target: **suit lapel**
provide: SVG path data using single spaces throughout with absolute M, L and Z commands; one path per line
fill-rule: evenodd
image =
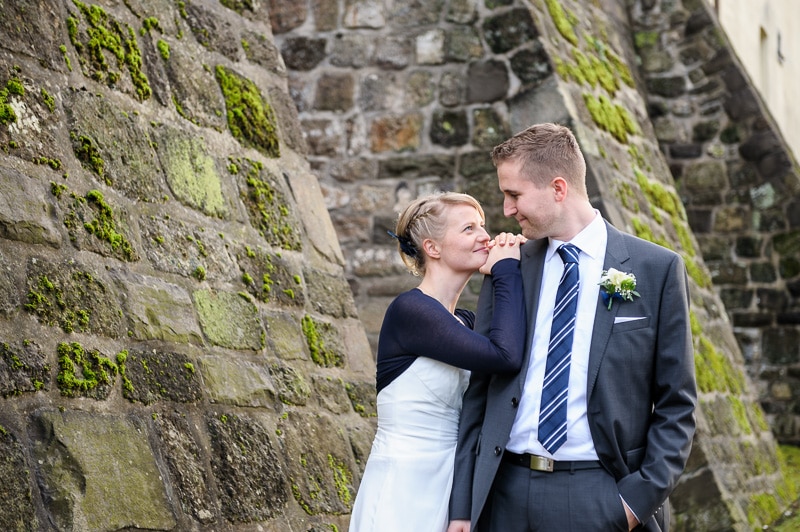
M 526 303 L 527 321 L 527 330 L 524 359 L 522 369 L 518 374 L 518 382 L 521 392 L 529 366 L 532 341 L 538 308 L 545 256 L 548 243 L 547 238 L 527 242 L 523 247 L 520 267 L 522 276 L 524 297 Z
M 590 398 L 595 385 L 601 364 L 614 322 L 620 305 L 612 305 L 612 309 L 608 310 L 607 306 L 603 301 L 598 286 L 597 291 L 597 307 L 589 353 L 587 381 L 587 398 Z M 615 268 L 624 272 L 624 265 L 630 258 L 622 233 L 606 222 L 607 233 L 608 237 L 603 269 Z

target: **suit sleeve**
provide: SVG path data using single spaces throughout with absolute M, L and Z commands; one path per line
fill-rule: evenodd
M 618 481 L 618 487 L 622 497 L 642 522 L 646 522 L 666 500 L 684 469 L 690 450 L 695 428 L 694 414 L 697 397 L 694 366 L 694 357 L 689 318 L 688 282 L 685 267 L 681 258 L 674 254 L 661 287 L 658 329 L 656 337 L 655 365 L 652 377 L 652 396 L 653 408 L 641 465 Z

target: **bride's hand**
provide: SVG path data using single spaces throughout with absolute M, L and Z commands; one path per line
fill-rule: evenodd
M 514 258 L 519 260 L 520 256 L 520 247 L 528 240 L 520 234 L 504 233 L 500 233 L 491 241 L 486 246 L 490 249 L 489 256 L 486 262 L 480 269 L 480 273 L 486 274 L 490 274 L 494 264 L 500 260 L 507 258 Z

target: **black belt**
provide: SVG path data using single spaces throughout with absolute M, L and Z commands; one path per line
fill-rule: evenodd
M 502 456 L 502 460 L 511 464 L 528 468 L 532 470 L 547 472 L 560 471 L 570 471 L 603 468 L 599 460 L 576 461 L 558 461 L 545 457 L 526 453 L 522 454 L 514 453 L 506 450 Z

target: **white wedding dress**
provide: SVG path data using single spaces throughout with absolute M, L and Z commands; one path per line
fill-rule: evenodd
M 448 506 L 453 476 L 454 458 L 463 393 L 468 385 L 470 372 L 426 357 L 418 357 L 405 371 L 381 391 L 377 396 L 378 428 L 351 516 L 349 532 L 444 532 L 448 524 Z

